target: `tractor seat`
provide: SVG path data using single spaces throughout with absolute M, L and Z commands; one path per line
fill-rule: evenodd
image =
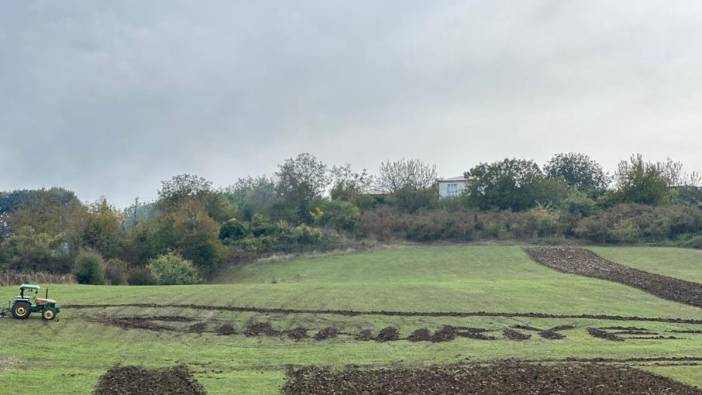
M 37 306 L 38 305 L 55 304 L 56 302 L 55 300 L 51 299 L 40 298 L 36 298 L 35 301 Z

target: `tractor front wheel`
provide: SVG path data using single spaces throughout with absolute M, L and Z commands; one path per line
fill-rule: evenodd
M 49 308 L 49 309 L 44 310 L 42 313 L 42 318 L 45 320 L 52 320 L 55 318 L 55 314 L 54 310 Z
M 29 303 L 25 302 L 18 302 L 13 305 L 12 310 L 12 314 L 14 318 L 19 319 L 25 319 L 29 317 L 31 313 L 31 306 Z

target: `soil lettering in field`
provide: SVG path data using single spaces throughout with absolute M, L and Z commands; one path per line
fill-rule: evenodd
M 399 332 L 398 328 L 392 327 L 386 327 L 381 330 L 378 334 L 375 339 L 377 342 L 381 342 L 394 341 L 399 340 Z
M 607 332 L 607 331 L 596 328 L 587 328 L 587 332 L 592 336 L 598 338 L 613 341 L 624 341 L 624 339 L 614 334 Z
M 195 380 L 187 366 L 178 366 L 173 368 L 149 369 L 131 366 L 115 366 L 106 372 L 100 379 L 94 392 L 95 395 L 136 395 L 169 394 L 196 395 L 206 394 L 204 388 Z
M 149 303 L 131 303 L 127 304 L 74 304 L 62 306 L 67 309 L 97 309 L 133 307 L 138 308 L 169 308 L 190 309 L 212 311 L 249 312 L 267 314 L 284 314 L 288 315 L 299 314 L 308 314 L 317 315 L 322 314 L 347 316 L 352 317 L 365 315 L 370 316 L 409 317 L 490 317 L 552 319 L 577 319 L 621 321 L 660 322 L 670 323 L 702 325 L 702 319 L 659 317 L 626 316 L 599 314 L 559 314 L 536 312 L 517 312 L 455 311 L 422 312 L 412 311 L 371 311 L 337 310 L 293 309 L 206 305 L 184 304 L 174 304 L 170 305 Z
M 372 333 L 372 329 L 363 329 L 355 336 L 355 340 L 362 341 L 368 341 L 373 339 Z
M 506 328 L 503 330 L 503 334 L 507 339 L 519 341 L 527 340 L 531 338 L 531 335 L 525 334 L 523 333 L 510 328 Z
M 307 330 L 306 328 L 302 327 L 297 327 L 293 329 L 288 331 L 287 332 L 287 337 L 290 339 L 297 341 L 304 339 L 308 337 Z
M 432 334 L 430 330 L 426 328 L 419 328 L 413 332 L 408 336 L 407 340 L 412 342 L 427 341 L 431 341 L 432 339 Z
M 337 337 L 338 333 L 338 329 L 334 327 L 327 327 L 322 329 L 315 334 L 314 339 L 319 341 Z
M 234 328 L 232 325 L 228 324 L 223 324 L 217 329 L 217 333 L 220 335 L 227 336 L 233 335 L 236 333 Z
M 263 323 L 253 322 L 249 322 L 244 330 L 244 335 L 249 337 L 260 336 L 274 336 L 280 333 L 274 330 L 271 324 L 267 322 Z

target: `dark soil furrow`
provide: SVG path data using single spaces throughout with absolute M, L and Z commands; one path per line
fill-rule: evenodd
M 624 341 L 624 339 L 614 334 L 607 332 L 607 331 L 595 328 L 587 328 L 587 332 L 592 336 L 594 337 L 612 341 Z
M 577 364 L 567 363 L 551 365 L 506 362 L 498 364 L 465 366 L 438 366 L 419 368 L 401 368 L 369 369 L 350 368 L 339 370 L 317 367 L 307 367 L 288 370 L 288 379 L 283 391 L 287 395 L 306 394 L 502 394 L 606 394 L 610 395 L 647 394 L 664 395 L 668 394 L 701 395 L 702 391 L 675 381 L 633 368 L 591 364 Z
M 483 311 L 471 312 L 427 312 L 405 311 L 371 311 L 337 310 L 295 309 L 224 306 L 184 304 L 174 304 L 170 305 L 160 304 L 74 304 L 62 306 L 63 309 L 121 308 L 127 307 L 144 308 L 169 308 L 240 312 L 249 312 L 267 314 L 324 314 L 348 316 L 359 316 L 363 315 L 378 316 L 419 317 L 484 317 L 566 319 L 585 319 L 619 321 L 631 321 L 693 324 L 702 325 L 702 319 L 627 316 L 594 314 L 560 314 L 529 312 L 487 312 Z
M 136 395 L 147 394 L 172 394 L 195 395 L 207 394 L 204 388 L 196 381 L 191 372 L 186 366 L 178 366 L 173 368 L 151 369 L 129 366 L 115 366 L 106 372 L 100 379 L 94 392 L 97 395 L 113 395 L 132 394 Z
M 526 340 L 531 338 L 531 335 L 520 332 L 513 329 L 507 328 L 503 329 L 503 334 L 507 339 L 519 341 Z
M 660 298 L 697 307 L 702 307 L 702 284 L 697 283 L 631 268 L 605 259 L 586 249 L 570 247 L 533 247 L 525 249 L 529 256 L 534 260 L 552 269 L 565 273 L 574 274 L 616 282 L 640 289 Z

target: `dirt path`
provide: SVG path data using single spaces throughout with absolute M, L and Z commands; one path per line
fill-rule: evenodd
M 586 249 L 570 247 L 534 247 L 526 249 L 527 254 L 536 261 L 548 267 L 557 271 L 616 282 L 637 288 L 664 299 L 697 307 L 702 307 L 702 284 L 687 281 L 643 271 L 618 264 L 605 259 Z
M 137 308 L 171 308 L 216 311 L 245 312 L 268 314 L 310 314 L 314 315 L 323 314 L 349 316 L 385 316 L 408 317 L 500 317 L 507 318 L 584 319 L 621 321 L 631 321 L 694 324 L 702 324 L 702 319 L 627 316 L 594 314 L 557 314 L 533 312 L 487 312 L 483 311 L 471 312 L 427 312 L 405 311 L 370 311 L 336 310 L 297 309 L 227 306 L 184 304 L 145 304 L 71 304 L 62 306 L 63 309 L 95 309 L 132 307 Z
M 702 391 L 675 381 L 633 368 L 593 364 L 569 364 L 547 365 L 508 362 L 492 365 L 460 366 L 438 366 L 421 368 L 354 369 L 338 370 L 315 367 L 288 370 L 288 379 L 283 392 L 288 395 L 305 394 L 480 394 L 596 394 L 619 395 L 638 394 L 663 395 L 667 394 L 702 395 Z

